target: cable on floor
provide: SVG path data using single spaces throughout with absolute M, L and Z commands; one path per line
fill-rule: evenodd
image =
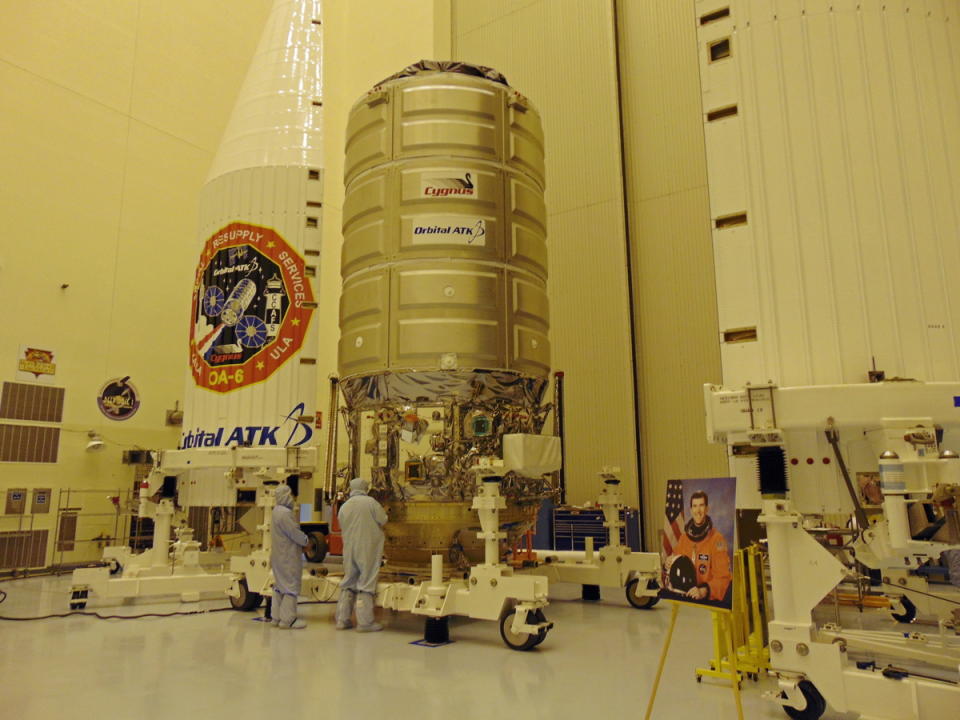
M 0 616 L 1 621 L 33 621 L 54 618 L 62 618 L 77 615 L 95 617 L 102 620 L 118 619 L 123 620 L 140 619 L 148 617 L 166 617 L 194 615 L 235 610 L 231 607 L 184 611 L 178 611 L 167 613 L 145 613 L 134 615 L 101 615 L 101 613 L 76 610 L 64 613 L 56 613 L 33 617 L 18 617 Z

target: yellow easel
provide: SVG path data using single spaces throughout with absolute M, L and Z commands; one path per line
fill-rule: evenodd
M 650 720 L 652 711 L 676 622 L 680 607 L 683 603 L 671 600 L 672 606 L 671 619 L 661 655 L 655 680 L 648 703 L 644 720 Z M 729 658 L 736 658 L 737 654 L 734 645 L 733 638 L 734 634 L 730 611 L 709 608 L 713 612 L 714 632 L 718 632 L 720 623 L 725 623 L 727 627 L 725 632 L 728 642 Z M 718 671 L 710 672 L 711 676 L 726 678 L 730 680 L 734 695 L 737 711 L 738 720 L 743 720 L 743 713 L 740 692 L 740 683 L 741 677 L 736 668 L 736 663 L 732 662 L 730 666 L 730 672 L 726 673 Z
M 727 611 L 714 611 L 712 620 L 714 652 L 708 668 L 696 668 L 698 683 L 704 676 L 726 678 L 730 676 L 730 664 L 734 663 L 738 672 L 756 680 L 770 668 L 769 649 L 766 645 L 766 619 L 764 611 L 768 604 L 763 581 L 762 570 L 763 556 L 759 547 L 753 545 L 735 552 L 733 559 L 733 587 L 732 608 L 727 618 L 722 617 Z M 736 648 L 736 654 L 732 659 L 728 652 L 729 643 L 728 634 L 731 630 L 733 634 L 732 642 Z

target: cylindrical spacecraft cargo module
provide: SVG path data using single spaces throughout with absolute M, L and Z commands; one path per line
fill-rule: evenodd
M 390 520 L 385 528 L 387 571 L 424 575 L 429 569 L 431 555 L 442 554 L 450 571 L 484 560 L 477 515 L 470 507 L 475 485 L 472 470 L 479 457 L 503 457 L 505 434 L 539 435 L 549 408 L 542 403 L 549 376 L 548 318 L 543 136 L 539 115 L 529 101 L 492 68 L 424 60 L 381 82 L 358 101 L 350 111 L 346 142 L 339 367 L 350 448 L 349 473 L 371 477 L 373 493 L 388 507 Z M 499 518 L 510 541 L 533 525 L 540 501 L 554 490 L 542 473 L 506 472 L 501 486 L 508 505 Z
M 321 6 L 319 0 L 276 0 L 202 193 L 200 213 L 200 254 L 194 277 L 189 346 L 190 366 L 187 380 L 181 449 L 223 449 L 229 447 L 306 447 L 315 443 L 313 428 L 316 406 L 316 361 L 315 284 L 320 253 L 323 180 Z M 191 470 L 179 491 L 188 505 L 234 505 L 235 483 L 219 468 Z

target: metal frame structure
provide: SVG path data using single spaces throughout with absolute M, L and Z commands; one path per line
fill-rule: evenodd
M 957 668 L 955 644 L 944 641 L 938 644 L 908 635 L 853 633 L 833 625 L 818 629 L 810 613 L 847 574 L 845 567 L 805 530 L 805 515 L 797 510 L 786 482 L 787 471 L 782 452 L 777 461 L 759 461 L 762 509 L 759 519 L 767 528 L 774 618 L 769 623 L 771 663 L 781 689 L 772 695 L 791 717 L 816 720 L 828 705 L 838 711 L 856 711 L 869 718 L 896 720 L 922 720 L 950 716 L 960 705 L 960 685 L 896 667 L 850 661 L 848 647 L 929 662 L 936 655 L 945 666 Z M 905 506 L 910 497 L 926 497 L 937 484 L 952 482 L 960 468 L 956 455 L 939 447 L 939 429 L 960 424 L 956 401 L 960 396 L 960 383 L 889 382 L 876 384 L 785 388 L 767 385 L 734 390 L 708 385 L 704 387 L 709 441 L 726 443 L 734 455 L 742 456 L 768 448 L 786 448 L 809 441 L 808 431 L 821 431 L 820 448 L 829 446 L 831 435 L 843 430 L 868 434 L 878 452 L 884 497 L 882 522 L 862 529 L 855 557 L 869 566 L 908 574 L 939 554 L 943 545 L 910 539 Z M 941 619 L 941 627 L 956 630 L 956 624 Z

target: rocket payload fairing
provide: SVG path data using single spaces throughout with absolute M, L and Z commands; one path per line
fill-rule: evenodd
M 200 251 L 194 279 L 189 338 L 189 362 L 181 449 L 201 448 L 306 446 L 312 444 L 316 397 L 316 363 L 315 282 L 320 253 L 323 180 L 321 3 L 317 0 L 276 0 L 204 187 L 200 205 Z M 217 504 L 194 497 L 191 504 Z

